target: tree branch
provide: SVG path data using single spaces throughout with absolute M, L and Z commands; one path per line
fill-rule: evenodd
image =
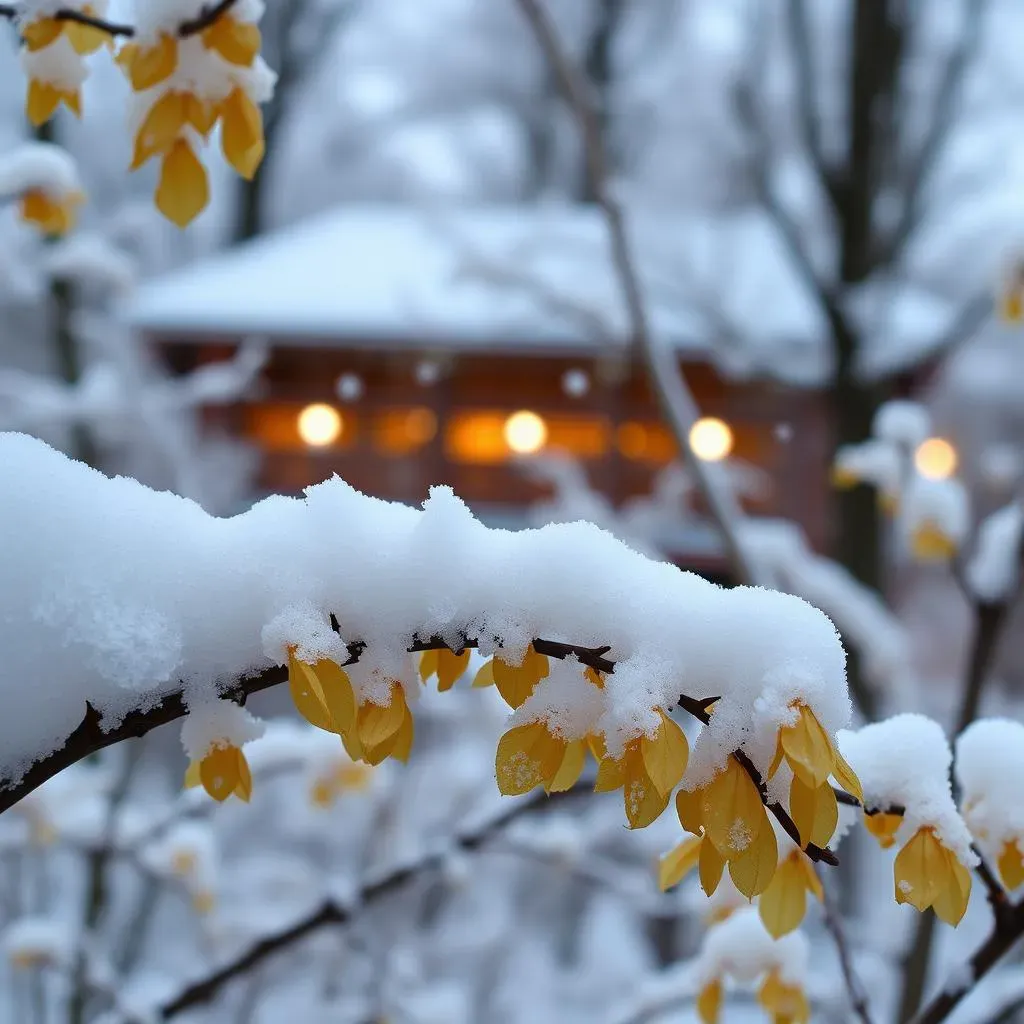
M 113 37 L 134 38 L 137 34 L 137 29 L 132 25 L 114 22 L 70 8 L 62 8 L 47 16 L 59 21 L 73 22 L 95 28 Z M 204 6 L 195 18 L 180 23 L 177 30 L 177 36 L 183 39 L 199 34 L 211 26 L 237 3 L 237 0 L 220 0 L 215 4 Z M 0 3 L 0 17 L 16 22 L 20 16 L 18 5 L 9 3 Z
M 476 850 L 514 820 L 527 813 L 557 805 L 590 791 L 586 787 L 578 786 L 563 793 L 549 795 L 541 791 L 514 803 L 480 825 L 459 835 L 446 848 L 423 855 L 409 863 L 389 870 L 377 879 L 363 886 L 354 899 L 344 905 L 329 899 L 308 915 L 284 929 L 264 937 L 231 961 L 206 977 L 192 983 L 158 1010 L 160 1019 L 168 1020 L 189 1009 L 209 1002 L 231 981 L 246 974 L 269 957 L 288 948 L 324 926 L 346 924 L 360 911 L 391 894 L 413 879 L 441 864 L 453 849 L 464 851 Z
M 833 903 L 828 886 L 822 883 L 824 921 L 835 945 L 844 982 L 852 1009 L 862 1024 L 873 1024 L 869 1009 L 868 999 L 854 970 L 851 956 L 842 921 Z
M 515 0 L 552 69 L 581 133 L 590 191 L 606 222 L 613 266 L 622 292 L 629 323 L 632 345 L 644 360 L 664 415 L 691 470 L 698 487 L 721 536 L 734 575 L 738 582 L 756 583 L 759 576 L 756 565 L 743 548 L 737 525 L 744 514 L 730 489 L 721 486 L 713 468 L 695 456 L 689 442 L 690 429 L 699 418 L 699 411 L 672 351 L 652 336 L 642 289 L 622 209 L 611 186 L 601 120 L 590 83 L 565 50 L 550 15 L 539 0 Z

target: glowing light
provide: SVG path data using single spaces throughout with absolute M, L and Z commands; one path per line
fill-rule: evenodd
M 300 413 L 298 419 L 298 428 L 299 434 L 304 443 L 312 447 L 324 447 L 333 444 L 341 435 L 343 428 L 343 421 L 339 412 L 331 406 L 323 403 L 316 403 L 306 406 Z
M 731 453 L 733 446 L 733 433 L 729 426 L 721 420 L 713 417 L 704 417 L 697 421 L 691 429 L 689 436 L 690 447 L 698 458 L 704 461 L 719 461 L 725 458 Z
M 955 448 L 949 441 L 938 437 L 933 437 L 927 439 L 917 447 L 914 457 L 915 467 L 920 475 L 931 480 L 942 480 L 949 479 L 956 471 L 958 464 L 958 456 Z
M 548 430 L 544 420 L 536 413 L 526 410 L 521 410 L 508 417 L 503 428 L 503 437 L 509 449 L 518 454 L 531 454 L 540 450 L 547 440 Z

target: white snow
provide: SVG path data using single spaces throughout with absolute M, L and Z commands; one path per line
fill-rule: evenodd
M 703 980 L 708 981 L 727 975 L 741 982 L 751 983 L 767 971 L 778 970 L 782 979 L 789 984 L 800 985 L 806 981 L 809 953 L 808 939 L 800 932 L 792 932 L 776 941 L 765 929 L 756 906 L 735 911 L 723 921 L 708 930 L 696 963 L 696 972 Z
M 200 698 L 189 702 L 189 713 L 182 722 L 181 733 L 182 746 L 191 760 L 202 759 L 214 746 L 229 744 L 239 747 L 252 740 L 258 739 L 264 731 L 263 725 L 244 708 L 230 701 Z
M 971 848 L 971 835 L 953 801 L 949 776 L 952 755 L 944 733 L 937 723 L 919 714 L 900 714 L 856 731 L 841 730 L 837 737 L 841 752 L 856 772 L 863 787 L 866 807 L 870 809 L 901 806 L 906 810 L 897 838 L 901 844 L 907 841 L 921 828 L 933 827 L 940 841 L 968 868 L 978 862 Z
M 971 830 L 986 853 L 997 857 L 1006 842 L 1018 840 L 1024 851 L 1024 804 L 1020 797 L 1020 781 L 1024 776 L 1024 724 L 1008 719 L 982 719 L 971 724 L 956 740 L 955 773 L 960 790 L 963 813 Z
M 986 517 L 979 527 L 975 550 L 965 569 L 966 580 L 970 588 L 979 599 L 986 602 L 995 602 L 1009 598 L 1018 584 L 1020 571 L 1022 532 L 1024 528 L 1024 510 L 1019 503 L 1013 502 Z
M 8 958 L 16 964 L 24 966 L 55 966 L 68 962 L 73 945 L 70 938 L 67 925 L 62 921 L 41 917 L 26 917 L 13 921 L 3 932 L 2 941 L 4 950 Z
M 41 142 L 24 143 L 0 157 L 0 197 L 15 197 L 31 190 L 40 190 L 49 195 L 59 198 L 80 190 L 81 186 L 75 161 L 65 150 L 56 144 Z
M 767 764 L 774 746 L 771 722 L 784 719 L 790 699 L 804 699 L 830 733 L 849 721 L 844 652 L 829 618 L 795 597 L 751 588 L 724 590 L 666 564 L 649 561 L 589 524 L 559 525 L 513 533 L 485 528 L 447 488 L 434 488 L 422 511 L 363 496 L 336 478 L 309 489 L 303 499 L 271 497 L 231 520 L 211 517 L 190 501 L 122 479 L 110 480 L 24 435 L 0 435 L 0 529 L 5 542 L 0 560 L 6 585 L 0 593 L 0 640 L 7 665 L 0 693 L 9 713 L 0 723 L 3 775 L 14 778 L 36 758 L 60 745 L 81 719 L 87 699 L 110 726 L 131 708 L 144 707 L 185 684 L 191 705 L 216 694 L 217 684 L 268 666 L 263 630 L 277 619 L 307 644 L 330 634 L 328 615 L 335 612 L 344 638 L 369 645 L 352 683 L 364 687 L 363 673 L 412 669 L 404 650 L 415 635 L 452 635 L 464 630 L 489 655 L 498 636 L 512 653 L 538 636 L 590 646 L 609 644 L 617 667 L 606 687 L 601 725 L 611 737 L 650 729 L 653 706 L 672 707 L 679 693 L 721 698 L 713 720 L 696 745 L 708 772 L 739 742 Z
M 919 403 L 908 400 L 892 400 L 883 404 L 878 410 L 872 425 L 872 434 L 876 438 L 912 449 L 915 448 L 929 436 L 931 425 L 930 415 L 925 407 Z

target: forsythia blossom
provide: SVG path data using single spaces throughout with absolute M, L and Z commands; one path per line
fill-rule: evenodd
M 35 226 L 48 235 L 62 235 L 74 226 L 78 207 L 84 199 L 77 168 L 69 153 L 52 143 L 34 142 L 24 144 L 0 159 L 0 198 L 16 196 L 19 200 L 19 214 L 22 220 Z

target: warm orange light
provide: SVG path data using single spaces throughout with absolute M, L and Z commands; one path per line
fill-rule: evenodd
M 693 452 L 700 460 L 713 462 L 723 460 L 731 453 L 733 446 L 733 433 L 729 426 L 722 420 L 712 417 L 705 417 L 698 420 L 689 431 L 689 443 Z
M 958 457 L 955 447 L 948 441 L 939 437 L 933 437 L 927 439 L 917 447 L 914 457 L 915 467 L 920 475 L 931 480 L 945 480 L 953 476 L 958 466 Z
M 299 434 L 304 443 L 312 447 L 326 447 L 338 440 L 343 430 L 343 421 L 339 412 L 331 406 L 323 403 L 314 403 L 303 408 L 298 417 L 298 428 Z
M 540 450 L 547 440 L 548 430 L 544 421 L 537 413 L 527 410 L 521 410 L 508 417 L 503 428 L 503 437 L 509 449 L 516 454 L 531 454 Z

